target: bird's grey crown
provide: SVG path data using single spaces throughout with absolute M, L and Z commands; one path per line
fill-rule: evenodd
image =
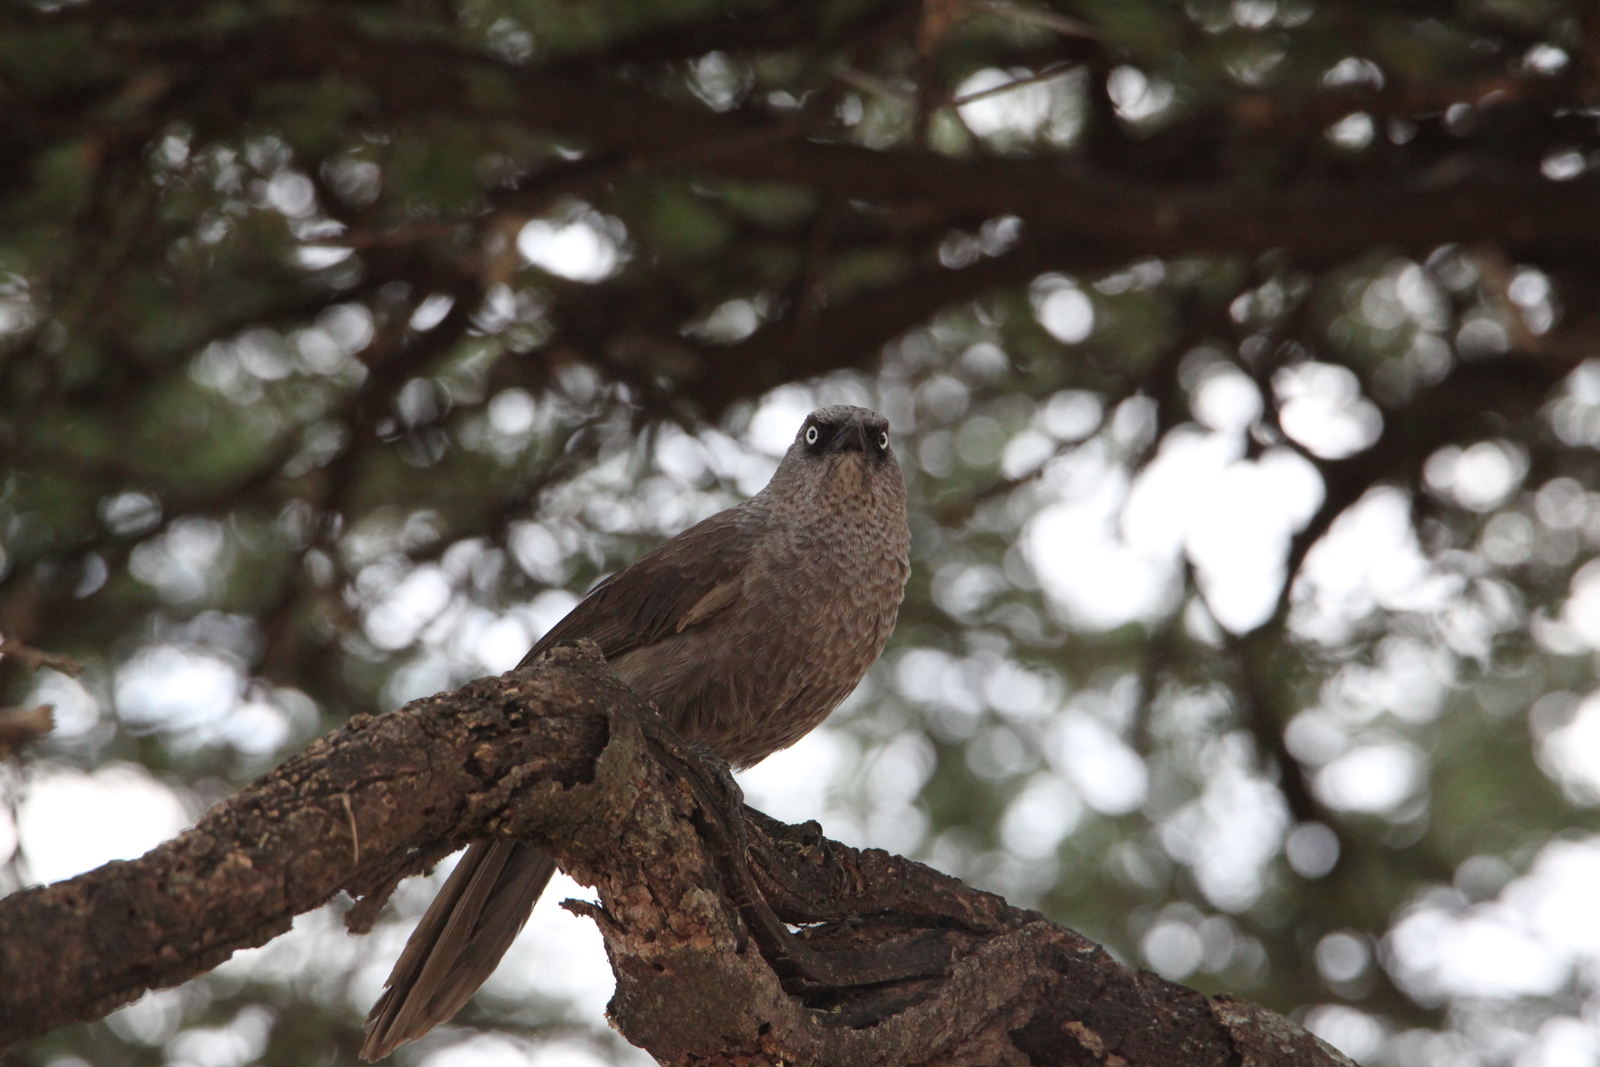
M 810 425 L 836 426 L 859 425 L 864 429 L 874 432 L 889 429 L 889 422 L 885 416 L 871 409 L 849 405 L 835 405 L 817 409 L 810 414 L 802 425 L 800 432 Z

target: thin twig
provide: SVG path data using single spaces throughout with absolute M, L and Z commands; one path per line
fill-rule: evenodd
M 1333 827 L 1336 822 L 1313 792 L 1303 766 L 1289 749 L 1284 734 L 1287 724 L 1276 707 L 1265 659 L 1270 655 L 1271 649 L 1264 646 L 1270 641 L 1283 639 L 1281 630 L 1269 634 L 1263 627 L 1242 636 L 1221 625 L 1225 646 L 1234 660 L 1247 727 L 1260 751 L 1278 771 L 1277 784 L 1292 817 L 1298 822 L 1318 821 Z M 1196 593 L 1210 611 L 1202 585 L 1195 581 Z
M 455 236 L 469 222 L 462 220 L 423 222 L 388 230 L 368 231 L 352 231 L 320 238 L 306 243 L 311 246 L 361 249 L 401 247 L 425 241 L 445 239 Z
M 915 103 L 916 96 L 914 92 L 872 75 L 841 66 L 833 72 L 838 80 L 862 90 L 908 103 Z
M 11 656 L 20 661 L 30 669 L 37 670 L 42 666 L 51 668 L 72 677 L 79 677 L 85 669 L 68 655 L 39 650 L 13 639 L 0 637 L 0 656 Z
M 951 106 L 960 107 L 973 102 L 1009 92 L 1022 87 L 1044 81 L 1052 80 L 1069 71 L 1074 65 L 1069 63 L 1050 64 L 1033 75 L 1019 78 L 1001 85 L 951 98 L 949 102 Z
M 1067 17 L 1054 12 L 999 0 L 968 0 L 968 6 L 974 9 L 985 11 L 1011 20 L 1050 29 L 1064 36 L 1098 39 L 1100 35 L 1096 28 L 1085 22 Z

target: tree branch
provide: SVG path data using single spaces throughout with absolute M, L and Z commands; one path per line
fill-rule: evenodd
M 54 728 L 53 705 L 45 704 L 27 708 L 20 707 L 0 708 L 0 759 L 8 758 L 27 745 L 50 733 Z
M 58 671 L 71 677 L 77 677 L 83 674 L 84 668 L 68 655 L 36 649 L 16 639 L 0 636 L 0 658 L 10 657 L 15 659 L 32 671 L 47 667 Z
M 650 156 L 690 151 L 686 164 L 743 179 L 791 181 L 837 195 L 883 202 L 927 201 L 952 215 L 1020 215 L 1036 225 L 1058 227 L 1124 258 L 1195 253 L 1252 254 L 1285 247 L 1303 264 L 1330 264 L 1381 246 L 1423 251 L 1444 243 L 1489 241 L 1524 250 L 1594 249 L 1600 229 L 1600 202 L 1590 181 L 1550 182 L 1531 172 L 1524 178 L 1469 177 L 1443 184 L 1364 186 L 1321 185 L 1277 192 L 1216 185 L 1150 185 L 1119 176 L 1087 176 L 1052 160 L 954 159 L 923 151 L 887 151 L 811 139 L 791 123 L 762 120 L 744 112 L 717 114 L 671 103 L 645 91 L 606 84 L 563 68 L 524 67 L 446 43 L 373 35 L 334 15 L 301 15 L 253 22 L 232 39 L 214 40 L 215 61 L 172 79 L 170 94 L 201 99 L 209 78 L 248 76 L 254 85 L 338 77 L 365 86 L 390 117 L 447 114 L 507 118 L 614 149 Z M 191 37 L 118 43 L 146 63 L 175 64 L 195 48 Z
M 0 1045 L 104 1014 L 150 988 L 178 983 L 288 929 L 291 919 L 344 889 L 367 898 L 352 917 L 360 926 L 395 883 L 458 844 L 487 836 L 518 836 L 553 852 L 568 872 L 599 890 L 599 904 L 568 903 L 600 925 L 619 984 L 610 1011 L 621 1032 L 665 1063 L 1046 1063 L 1147 1065 L 1346 1065 L 1350 1062 L 1286 1020 L 1235 997 L 1207 998 L 1145 972 L 1131 972 L 1077 934 L 913 862 L 829 842 L 814 823 L 794 828 L 746 811 L 744 827 L 730 824 L 712 772 L 611 674 L 591 647 L 559 650 L 528 670 L 479 681 L 381 716 L 360 716 L 210 811 L 197 826 L 135 861 L 113 863 L 67 882 L 25 890 L 0 901 Z

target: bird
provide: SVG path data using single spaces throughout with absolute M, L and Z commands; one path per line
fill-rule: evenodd
M 767 485 L 749 499 L 697 523 L 598 584 L 525 655 L 520 669 L 555 647 L 591 639 L 622 682 L 644 697 L 686 741 L 708 749 L 734 769 L 746 769 L 811 732 L 849 695 L 881 653 L 895 625 L 910 570 L 905 488 L 884 415 L 865 408 L 841 405 L 820 408 L 807 415 Z M 524 841 L 494 840 L 471 843 L 408 941 L 368 1019 L 361 1058 L 375 1061 L 454 1015 L 490 975 L 521 928 L 557 866 L 549 855 Z

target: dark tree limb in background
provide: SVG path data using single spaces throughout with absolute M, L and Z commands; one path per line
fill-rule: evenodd
M 112 863 L 69 881 L 16 893 L 0 902 L 0 1046 L 104 1014 L 154 988 L 177 984 L 287 930 L 294 915 L 321 905 L 343 888 L 360 898 L 350 925 L 364 927 L 395 884 L 466 841 L 491 834 L 526 838 L 555 853 L 566 870 L 598 890 L 599 904 L 568 903 L 600 925 L 619 984 L 610 1012 L 624 1034 L 666 1063 L 992 1063 L 1334 1067 L 1349 1061 L 1283 1018 L 1230 995 L 1213 998 L 1120 965 L 1093 942 L 910 860 L 827 841 L 814 823 L 794 828 L 747 811 L 743 829 L 729 824 L 714 777 L 590 649 L 560 650 L 535 667 L 418 701 L 385 716 L 361 716 L 214 808 L 192 829 L 136 861 Z
M 740 113 L 721 115 L 674 105 L 643 91 L 631 91 L 558 66 L 529 68 L 441 43 L 375 36 L 334 15 L 262 19 L 232 38 L 208 28 L 152 41 L 118 42 L 118 52 L 136 79 L 160 75 L 166 88 L 146 109 L 152 121 L 168 109 L 176 118 L 188 113 L 194 94 L 254 92 L 281 83 L 336 76 L 366 89 L 388 114 L 499 116 L 629 153 L 637 166 L 705 170 L 746 179 L 796 182 L 821 191 L 880 202 L 926 202 L 948 216 L 1016 214 L 1131 256 L 1257 252 L 1287 247 L 1304 263 L 1331 264 L 1380 246 L 1425 250 L 1449 242 L 1495 241 L 1510 249 L 1592 250 L 1600 227 L 1600 204 L 1589 183 L 1467 176 L 1454 180 L 1353 188 L 1315 187 L 1271 193 L 1205 185 L 1156 185 L 1117 177 L 1089 178 L 1055 162 L 993 159 L 959 160 L 916 151 L 886 151 L 807 139 L 804 128 Z M 66 133 L 54 117 L 37 119 L 37 132 Z M 211 62 L 195 64 L 196 49 L 210 52 Z
M 253 26 L 240 44 L 219 42 L 219 52 L 247 61 L 262 82 L 336 74 L 362 85 L 396 113 L 497 114 L 643 156 L 669 152 L 688 165 L 739 178 L 798 182 L 812 188 L 880 202 L 928 201 L 950 215 L 1018 215 L 1135 256 L 1291 249 L 1304 263 L 1335 263 L 1379 245 L 1424 250 L 1449 242 L 1497 241 L 1510 248 L 1592 249 L 1600 226 L 1600 204 L 1589 183 L 1471 177 L 1430 187 L 1314 188 L 1275 193 L 1203 186 L 1164 187 L 1124 180 L 1084 178 L 1057 162 L 990 159 L 958 160 L 923 152 L 882 150 L 808 140 L 801 129 L 739 115 L 706 114 L 579 76 L 499 62 L 476 52 L 366 35 L 346 22 L 313 16 Z M 497 79 L 491 92 L 473 77 Z

